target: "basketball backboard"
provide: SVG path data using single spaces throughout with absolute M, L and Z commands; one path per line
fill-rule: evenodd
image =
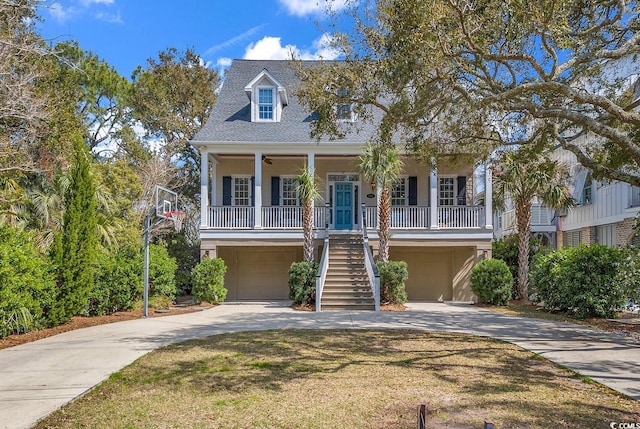
M 165 219 L 169 218 L 168 213 L 178 211 L 178 198 L 177 193 L 171 190 L 158 185 L 156 185 L 155 192 L 155 204 L 156 216 Z

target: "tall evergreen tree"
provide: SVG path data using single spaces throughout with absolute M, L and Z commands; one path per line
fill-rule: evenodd
M 88 152 L 81 136 L 77 136 L 74 140 L 74 163 L 70 172 L 69 187 L 65 197 L 65 210 L 62 233 L 57 238 L 52 250 L 54 260 L 57 266 L 57 288 L 56 299 L 51 310 L 50 319 L 55 323 L 61 323 L 80 313 L 87 305 L 90 294 L 94 287 L 94 261 L 98 245 L 95 185 L 90 171 L 91 165 Z

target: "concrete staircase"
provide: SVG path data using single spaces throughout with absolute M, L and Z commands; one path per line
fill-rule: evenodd
M 375 302 L 365 265 L 365 258 L 362 235 L 356 234 L 350 235 L 336 234 L 329 237 L 329 264 L 321 300 L 321 310 L 375 310 Z

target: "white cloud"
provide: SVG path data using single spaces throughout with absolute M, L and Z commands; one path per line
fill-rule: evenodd
M 211 47 L 206 50 L 205 55 L 210 55 L 218 51 L 232 46 L 249 38 L 265 26 L 263 23 L 250 29 L 221 43 L 218 44 Z
M 325 12 L 329 9 L 333 11 L 337 11 L 346 7 L 350 0 L 278 0 L 287 10 L 289 14 L 302 17 L 303 16 L 311 14 L 321 14 Z
M 88 7 L 92 4 L 98 4 L 109 5 L 113 4 L 116 0 L 79 0 L 79 3 L 83 5 L 84 7 Z
M 112 23 L 123 24 L 124 22 L 121 17 L 119 10 L 118 12 L 114 14 L 110 13 L 102 12 L 96 13 L 94 16 L 96 19 L 110 23 Z
M 53 19 L 62 24 L 76 14 L 77 10 L 73 7 L 64 7 L 61 3 L 56 2 L 49 5 L 49 13 Z
M 64 1 L 60 0 L 53 3 L 48 7 L 50 16 L 56 21 L 61 24 L 72 18 L 77 18 L 91 12 L 90 11 L 93 7 L 104 9 L 102 11 L 92 14 L 93 18 L 111 23 L 123 23 L 120 12 L 114 13 L 109 13 L 104 11 L 105 7 L 109 7 L 115 3 L 115 0 L 82 0 Z M 72 5 L 66 6 L 63 4 L 68 4 L 70 3 L 75 3 Z
M 289 44 L 282 46 L 280 37 L 267 36 L 255 43 L 250 44 L 246 49 L 243 59 L 277 60 L 291 59 L 292 55 L 297 58 L 305 60 L 313 60 L 318 59 L 331 60 L 335 59 L 339 56 L 338 52 L 327 45 L 330 40 L 330 35 L 324 34 L 312 43 L 312 50 L 302 50 L 296 46 Z
M 232 62 L 232 59 L 230 58 L 224 57 L 217 59 L 216 66 L 218 68 L 226 68 L 230 66 Z

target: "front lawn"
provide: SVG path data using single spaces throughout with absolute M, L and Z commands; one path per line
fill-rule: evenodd
M 166 347 L 143 357 L 82 398 L 66 406 L 41 422 L 36 427 L 147 428 L 415 428 L 417 405 L 426 403 L 430 427 L 480 428 L 486 419 L 501 429 L 511 427 L 608 427 L 610 422 L 638 421 L 640 403 L 622 397 L 599 385 L 583 382 L 572 373 L 516 346 L 486 338 L 454 334 L 407 331 L 305 330 L 285 330 L 226 334 Z

